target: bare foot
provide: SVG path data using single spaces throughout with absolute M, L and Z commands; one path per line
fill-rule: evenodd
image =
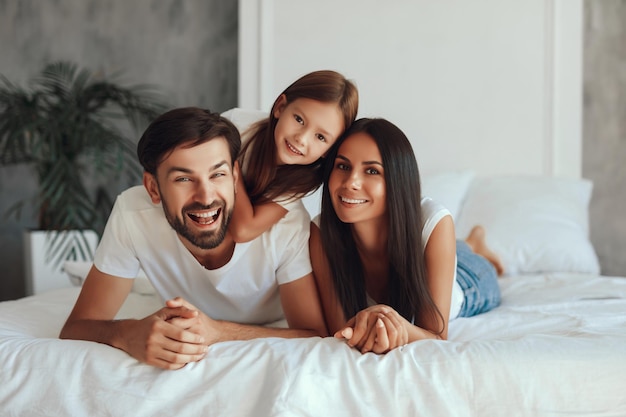
M 502 275 L 504 271 L 503 265 L 498 255 L 488 248 L 485 239 L 485 232 L 483 227 L 479 225 L 473 227 L 465 241 L 469 245 L 473 252 L 486 258 L 495 268 L 498 276 Z

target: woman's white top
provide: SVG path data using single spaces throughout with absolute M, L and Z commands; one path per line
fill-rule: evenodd
M 430 236 L 432 232 L 441 219 L 446 216 L 451 216 L 450 211 L 442 205 L 429 197 L 423 197 L 421 201 L 421 205 L 424 222 L 422 230 L 422 241 L 424 250 L 425 250 Z M 462 289 L 456 279 L 456 273 L 457 267 L 456 265 L 457 259 L 455 254 L 455 264 L 453 280 L 453 285 L 451 297 L 451 302 L 449 320 L 451 320 L 457 317 L 464 301 L 464 294 Z
M 450 211 L 439 203 L 428 197 L 423 197 L 421 201 L 421 205 L 424 222 L 422 230 L 422 238 L 423 248 L 425 249 L 432 232 L 441 219 L 447 216 L 451 216 Z M 457 259 L 455 254 L 455 265 L 453 278 L 453 285 L 451 297 L 451 304 L 449 318 L 450 321 L 458 316 L 464 300 L 464 294 L 462 289 L 456 279 L 456 265 Z M 312 220 L 319 228 L 320 219 L 320 215 L 318 215 Z M 368 296 L 368 305 L 374 305 L 378 303 Z

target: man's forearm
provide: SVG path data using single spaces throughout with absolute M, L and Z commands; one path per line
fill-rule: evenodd
M 207 345 L 219 342 L 238 340 L 249 340 L 257 338 L 273 337 L 290 338 L 299 338 L 319 336 L 323 337 L 327 336 L 325 328 L 321 329 L 317 329 L 295 328 L 298 327 L 309 327 L 301 323 L 295 325 L 291 323 L 294 327 L 287 328 L 267 327 L 259 325 L 243 324 L 235 322 L 219 320 L 215 320 L 198 310 L 183 298 L 178 297 L 174 299 L 166 301 L 166 306 L 173 308 L 187 307 L 187 308 L 198 312 L 199 324 L 188 329 L 203 337 Z M 188 324 L 181 324 L 177 326 L 185 328 Z M 174 318 L 173 323 L 179 320 Z
M 249 340 L 257 338 L 271 337 L 292 338 L 299 338 L 319 336 L 321 337 L 325 336 L 314 330 L 304 329 L 282 328 L 257 326 L 224 321 L 217 321 L 216 323 L 219 328 L 219 341 L 238 340 Z
M 127 351 L 125 344 L 126 339 L 124 333 L 136 320 L 126 319 L 128 320 L 97 320 L 82 319 L 67 322 L 61 331 L 59 337 L 62 339 L 69 339 L 91 341 L 106 344 L 122 350 Z

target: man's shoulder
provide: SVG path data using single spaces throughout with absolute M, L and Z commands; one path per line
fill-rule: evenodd
M 117 199 L 117 203 L 125 210 L 134 211 L 138 211 L 155 208 L 156 206 L 152 202 L 144 186 L 138 185 L 129 188 L 120 193 Z

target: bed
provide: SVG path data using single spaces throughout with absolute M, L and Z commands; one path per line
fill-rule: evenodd
M 507 274 L 501 279 L 502 305 L 486 314 L 451 321 L 448 341 L 419 341 L 382 355 L 360 354 L 334 338 L 283 339 L 273 338 L 214 344 L 205 360 L 176 371 L 164 371 L 137 362 L 123 352 L 97 343 L 56 339 L 80 288 L 74 286 L 0 304 L 0 416 L 415 416 L 626 416 L 626 277 L 602 277 L 596 253 L 589 240 L 589 204 L 593 184 L 581 178 L 581 84 L 582 0 L 496 0 L 435 2 L 424 0 L 386 3 L 383 8 L 376 0 L 317 1 L 291 0 L 239 1 L 239 106 L 267 111 L 279 91 L 298 76 L 321 67 L 339 70 L 358 83 L 361 99 L 360 116 L 385 116 L 406 131 L 416 151 L 423 175 L 423 191 L 452 210 L 458 237 L 464 237 L 475 223 L 485 226 L 488 243 L 503 259 Z M 131 292 L 118 317 L 142 317 L 163 305 L 145 281 Z M 304 202 L 313 215 L 319 205 L 315 194 Z
M 394 350 L 385 355 L 361 354 L 334 338 L 264 339 L 242 342 L 224 342 L 211 346 L 207 358 L 176 371 L 165 371 L 140 363 L 116 348 L 91 342 L 60 340 L 56 337 L 80 290 L 76 285 L 0 304 L 0 416 L 167 416 L 330 416 L 420 415 L 433 416 L 626 416 L 626 278 L 601 276 L 595 253 L 587 238 L 587 207 L 592 187 L 590 181 L 529 176 L 478 177 L 466 170 L 424 177 L 424 191 L 451 207 L 460 237 L 476 222 L 486 226 L 488 242 L 504 259 L 508 274 L 500 280 L 503 304 L 487 314 L 451 321 L 448 341 L 419 341 Z M 143 317 L 163 305 L 148 285 L 136 285 L 117 317 Z

